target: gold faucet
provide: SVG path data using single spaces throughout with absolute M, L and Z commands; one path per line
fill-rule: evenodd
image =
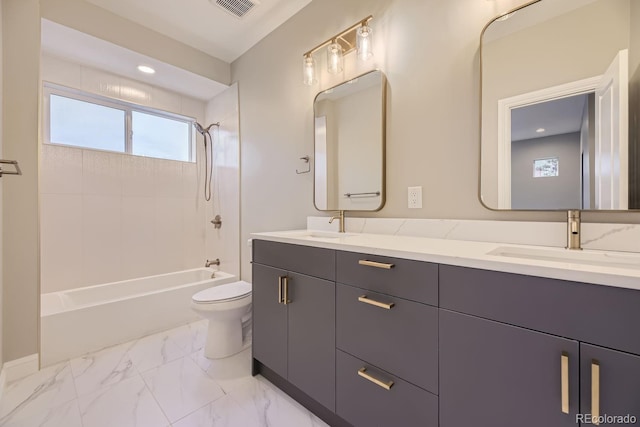
M 581 238 L 580 234 L 581 226 L 580 210 L 568 210 L 567 223 L 567 244 L 566 248 L 572 250 L 581 250 Z
M 345 230 L 345 221 L 344 210 L 340 210 L 336 216 L 332 216 L 329 221 L 330 225 L 335 219 L 339 219 L 339 232 L 344 234 Z

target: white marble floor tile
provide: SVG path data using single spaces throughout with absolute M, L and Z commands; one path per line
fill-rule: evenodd
M 205 344 L 206 340 L 208 321 L 206 320 L 201 320 L 167 331 L 167 333 L 171 341 L 178 345 L 186 354 L 190 354 L 203 348 Z
M 328 427 L 325 423 L 263 378 L 259 376 L 254 378 L 252 382 L 243 387 L 229 393 L 228 396 L 237 402 L 244 412 L 250 413 L 257 417 L 259 421 L 258 426 L 299 427 Z
M 77 398 L 71 401 L 57 407 L 38 412 L 33 413 L 29 410 L 29 415 L 22 419 L 11 419 L 0 424 L 4 427 L 83 427 L 78 406 Z
M 0 425 L 18 422 L 39 413 L 46 412 L 74 399 L 77 397 L 69 362 L 46 368 L 32 375 L 10 384 L 4 392 L 0 404 Z
M 186 356 L 144 373 L 143 377 L 152 393 L 171 422 L 174 422 L 207 404 L 218 399 L 224 395 L 222 389 L 191 359 Z
M 70 362 L 76 386 L 77 392 L 79 396 L 93 392 L 131 377 L 138 375 L 138 374 L 128 353 L 128 350 L 136 341 L 130 343 L 116 346 L 74 359 Z
M 217 382 L 226 394 L 234 390 L 245 386 L 252 382 L 251 371 L 251 349 L 247 348 L 241 352 L 228 358 L 214 360 L 204 357 L 204 349 L 190 355 L 191 358 L 212 378 Z
M 182 357 L 186 355 L 182 349 L 177 346 L 169 337 L 168 333 L 164 332 L 142 338 L 129 347 L 128 354 L 136 369 L 141 373 Z
M 246 412 L 232 399 L 228 396 L 224 396 L 174 423 L 172 427 L 259 427 L 263 426 L 253 412 Z
M 168 426 L 169 422 L 142 379 L 138 376 L 121 381 L 117 384 L 78 398 L 79 407 L 84 427 L 155 427 Z

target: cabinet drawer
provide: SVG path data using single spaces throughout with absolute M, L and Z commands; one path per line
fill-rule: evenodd
M 335 281 L 335 250 L 305 246 L 260 240 L 254 239 L 252 243 L 253 255 L 253 262 L 280 268 L 287 270 L 325 279 Z
M 506 323 L 633 353 L 640 354 L 640 341 L 635 334 L 629 333 L 631 325 L 640 325 L 640 291 L 628 289 L 492 271 L 461 267 L 440 265 L 440 305 L 444 308 Z
M 337 281 L 343 283 L 360 287 L 382 293 L 437 306 L 438 302 L 438 264 L 359 253 L 337 251 Z
M 438 397 L 396 377 L 385 371 L 368 364 L 344 352 L 337 350 L 336 358 L 337 362 L 337 383 L 336 402 L 337 414 L 355 427 L 389 426 L 416 427 L 438 426 Z M 359 371 L 363 368 L 367 371 L 363 373 L 371 378 L 385 383 L 393 380 L 393 384 L 388 390 L 360 375 Z
M 434 307 L 338 283 L 336 297 L 337 347 L 405 379 L 435 394 L 438 394 L 438 310 Z M 373 305 L 374 303 L 393 304 L 390 309 Z M 362 296 L 366 296 L 365 302 L 359 301 Z

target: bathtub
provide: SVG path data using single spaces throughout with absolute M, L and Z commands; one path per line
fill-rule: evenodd
M 227 273 L 216 271 L 215 278 L 210 278 L 214 270 L 206 268 L 188 270 L 44 294 L 41 295 L 41 365 L 46 366 L 110 346 L 139 338 L 143 336 L 182 325 L 198 319 L 198 315 L 190 309 L 191 296 L 201 290 L 218 285 L 235 281 L 235 276 Z

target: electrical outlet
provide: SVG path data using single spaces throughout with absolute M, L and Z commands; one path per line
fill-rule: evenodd
M 408 207 L 413 209 L 418 208 L 422 208 L 422 186 L 417 186 L 415 187 L 408 187 Z

